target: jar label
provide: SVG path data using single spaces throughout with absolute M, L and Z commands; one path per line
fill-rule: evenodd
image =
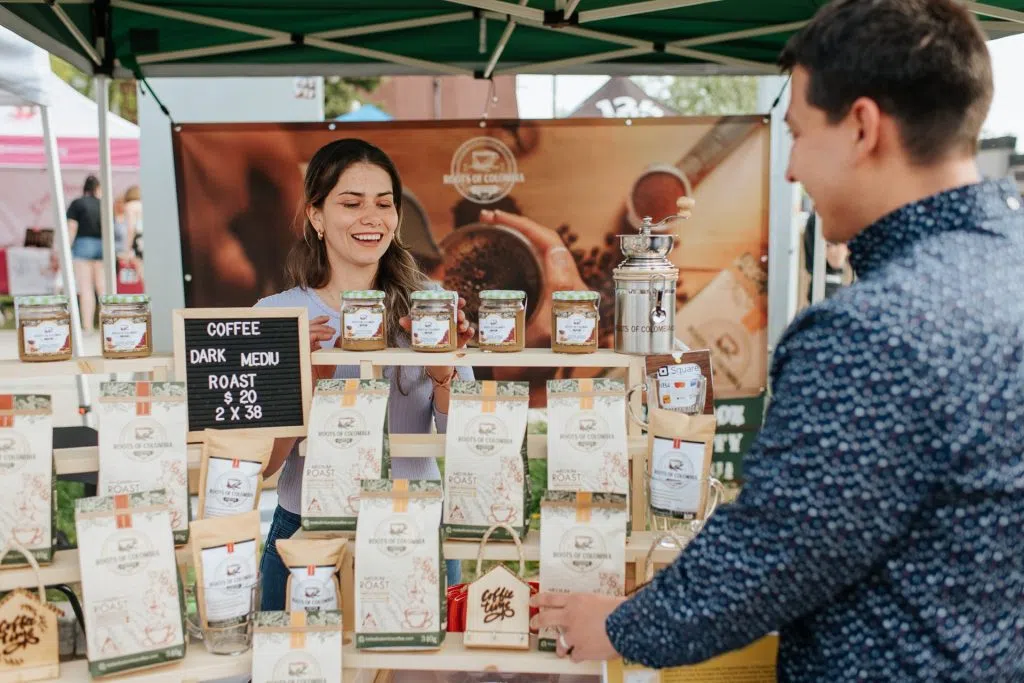
M 497 314 L 489 314 L 482 317 L 479 322 L 479 344 L 484 345 L 510 345 L 516 343 L 516 315 L 504 316 Z
M 655 437 L 651 454 L 650 504 L 652 508 L 669 512 L 674 515 L 695 516 L 700 503 L 705 444 L 701 442 L 682 441 L 669 438 Z
M 447 346 L 450 342 L 450 317 L 445 315 L 438 315 L 434 316 L 414 316 L 412 320 L 412 342 L 414 346 L 425 347 Z
M 585 345 L 593 343 L 596 333 L 597 318 L 592 315 L 575 313 L 565 316 L 556 317 L 556 344 Z
M 361 310 L 357 312 L 349 312 L 344 315 L 344 325 L 343 334 L 345 339 L 352 340 L 378 340 L 383 339 L 384 331 L 384 317 L 382 313 L 368 310 Z
M 104 350 L 110 352 L 129 352 L 138 350 L 145 347 L 147 343 L 146 335 L 148 326 L 144 320 L 140 321 L 130 318 L 119 318 L 102 323 L 102 329 Z
M 70 333 L 70 326 L 66 323 L 58 323 L 51 321 L 44 321 L 36 324 L 27 324 L 23 326 L 24 350 L 27 355 L 50 355 L 70 351 L 71 340 Z

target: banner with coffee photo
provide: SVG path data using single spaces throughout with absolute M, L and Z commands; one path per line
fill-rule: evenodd
M 187 306 L 246 306 L 285 287 L 284 256 L 302 230 L 302 175 L 317 148 L 340 137 L 360 137 L 382 148 L 395 161 L 403 180 L 401 236 L 426 274 L 466 297 L 471 319 L 475 319 L 479 290 L 515 289 L 527 292 L 526 346 L 547 347 L 550 342 L 550 297 L 558 289 L 591 289 L 601 293 L 601 346 L 611 348 L 614 311 L 613 269 L 623 260 L 615 235 L 635 233 L 643 215 L 659 220 L 675 213 L 676 199 L 688 194 L 698 201 L 692 219 L 667 225 L 679 238 L 669 258 L 680 268 L 675 335 L 689 346 L 712 349 L 717 397 L 757 396 L 766 384 L 767 259 L 769 207 L 769 127 L 761 116 L 622 120 L 592 119 L 270 124 L 181 124 L 173 133 Z M 479 380 L 569 379 L 610 372 L 606 370 L 479 368 Z M 516 215 L 495 224 L 480 220 L 483 209 L 497 209 Z M 531 405 L 544 406 L 545 383 L 531 383 Z

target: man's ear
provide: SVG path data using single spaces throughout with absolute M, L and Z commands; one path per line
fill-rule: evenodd
M 877 103 L 872 98 L 862 97 L 854 101 L 847 117 L 847 121 L 855 138 L 856 158 L 860 160 L 866 159 L 877 152 L 879 146 L 882 141 L 884 123 L 882 113 Z

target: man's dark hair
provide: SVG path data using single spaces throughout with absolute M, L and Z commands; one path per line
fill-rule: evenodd
M 805 28 L 791 37 L 778 62 L 788 72 L 799 66 L 809 71 L 808 103 L 824 111 L 830 123 L 837 123 L 848 114 L 854 102 L 862 96 L 874 100 L 883 112 L 897 120 L 903 145 L 913 163 L 925 166 L 955 153 L 973 154 L 993 96 L 992 66 L 983 31 L 971 13 L 954 0 L 835 0 L 820 10 Z
M 100 186 L 100 181 L 95 175 L 88 175 L 84 182 L 83 189 L 83 195 L 95 196 L 97 190 Z

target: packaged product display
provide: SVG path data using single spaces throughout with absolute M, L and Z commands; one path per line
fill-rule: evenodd
M 483 351 L 506 352 L 521 351 L 525 345 L 526 293 L 520 290 L 485 290 L 480 292 L 478 347 Z
M 258 604 L 254 596 L 258 582 L 259 551 L 261 538 L 259 511 L 234 516 L 193 521 L 190 526 L 190 538 L 195 574 L 197 607 L 200 625 L 207 640 L 214 641 L 222 634 L 226 639 L 236 637 L 228 629 L 248 622 L 254 609 Z
M 312 612 L 341 609 L 340 573 L 348 541 L 342 538 L 302 539 L 290 538 L 275 540 L 276 550 L 289 573 L 286 590 L 286 608 L 290 611 L 307 611 Z
M 238 430 L 216 430 L 206 429 L 204 433 L 200 470 L 198 519 L 230 516 L 257 509 L 263 481 L 263 473 L 267 466 L 275 440 L 257 433 Z
M 323 611 L 314 613 L 274 611 L 258 613 L 255 618 L 253 638 L 252 683 L 328 683 L 342 680 L 342 649 L 343 645 L 342 616 L 339 611 Z
M 446 583 L 441 530 L 442 488 L 439 481 L 363 480 L 356 538 L 355 571 L 355 615 L 356 647 L 360 649 L 436 649 L 441 647 L 446 633 Z
M 390 384 L 387 380 L 332 380 L 319 380 L 314 394 L 310 414 L 302 481 L 301 515 L 303 528 L 309 530 L 354 530 L 359 509 L 360 481 L 364 479 L 379 479 L 388 477 L 390 459 L 387 432 L 387 412 Z
M 387 345 L 387 331 L 385 302 L 385 292 L 377 290 L 349 290 L 342 293 L 341 324 L 341 345 L 343 350 L 358 351 L 384 350 Z
M 100 297 L 100 325 L 102 336 L 102 353 L 105 358 L 137 358 L 146 357 L 152 354 L 152 319 L 149 296 L 142 294 L 114 294 Z
M 530 491 L 525 440 L 529 405 L 529 384 L 525 382 L 453 381 L 452 385 L 445 446 L 445 464 L 444 529 L 450 539 L 478 540 L 493 524 L 505 524 L 514 528 L 522 538 L 528 529 L 527 513 Z M 509 539 L 507 531 L 500 528 L 494 534 L 494 539 Z
M 90 673 L 94 678 L 166 664 L 185 657 L 185 643 L 183 618 L 184 602 L 178 577 L 168 500 L 163 490 L 79 499 L 74 505 L 82 590 L 82 600 Z
M 411 323 L 411 346 L 415 351 L 428 352 L 453 352 L 457 347 L 458 340 L 457 323 L 457 314 L 458 294 L 452 291 L 442 290 L 424 290 L 413 292 L 411 296 L 412 304 L 410 313 Z
M 19 359 L 25 362 L 70 360 L 73 355 L 73 346 L 71 332 L 71 317 L 67 297 L 62 295 L 36 296 L 17 297 L 15 301 L 18 335 Z
M 0 497 L 0 550 L 13 541 L 21 545 L 40 563 L 49 563 L 53 556 L 54 478 L 52 447 L 53 423 L 51 396 L 40 394 L 1 394 L 0 399 L 0 491 L 4 492 Z M 0 567 L 22 566 L 27 563 L 20 553 L 9 552 L 0 563 Z
M 97 409 L 99 421 L 99 460 L 98 491 L 100 495 L 113 495 L 161 489 L 167 496 L 175 542 L 180 546 L 188 540 L 189 507 L 187 445 L 187 409 L 185 384 L 178 382 L 103 382 Z
M 715 415 L 689 415 L 655 408 L 650 411 L 650 423 L 648 431 L 650 507 L 654 517 L 670 517 L 676 519 L 702 519 L 705 508 L 716 427 Z
M 559 353 L 592 353 L 599 348 L 599 308 L 600 296 L 597 292 L 587 291 L 557 291 L 553 293 L 552 312 L 552 350 Z
M 548 380 L 547 385 L 547 403 L 548 417 L 547 436 L 548 448 L 547 489 L 557 491 L 584 491 L 629 494 L 629 459 L 627 435 L 625 387 L 623 381 L 607 379 L 580 379 L 576 380 Z
M 541 505 L 540 560 L 540 592 L 586 592 L 617 596 L 624 595 L 626 531 L 628 514 L 626 496 L 617 494 L 548 491 Z M 555 651 L 557 634 L 549 628 L 539 633 L 539 650 Z

